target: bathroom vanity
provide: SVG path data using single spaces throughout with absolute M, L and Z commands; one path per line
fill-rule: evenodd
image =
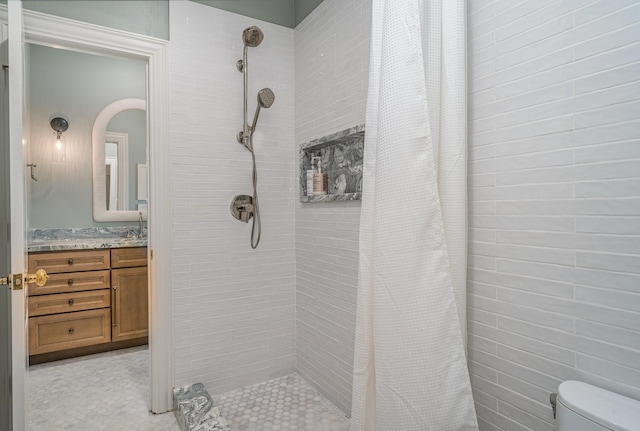
M 30 252 L 28 258 L 29 272 L 44 268 L 50 276 L 47 283 L 41 287 L 34 284 L 28 285 L 29 356 L 32 364 L 144 344 L 148 342 L 148 298 L 147 247 L 134 247 L 111 248 Z

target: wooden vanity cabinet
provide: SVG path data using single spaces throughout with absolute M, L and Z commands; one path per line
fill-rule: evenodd
M 29 273 L 42 268 L 50 275 L 47 283 L 40 287 L 34 284 L 28 285 L 29 345 L 30 363 L 37 363 L 147 343 L 148 332 L 148 285 L 146 247 L 29 253 Z
M 109 311 L 110 303 L 109 295 L 110 289 L 110 257 L 109 250 L 84 250 L 80 251 L 30 254 L 28 260 L 29 272 L 33 273 L 39 269 L 44 269 L 51 275 L 45 286 L 29 285 L 28 290 L 29 332 L 29 355 L 40 354 L 111 342 L 111 324 Z

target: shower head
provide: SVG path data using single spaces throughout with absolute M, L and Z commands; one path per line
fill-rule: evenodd
M 257 99 L 258 103 L 251 128 L 251 134 L 255 130 L 257 123 L 258 118 L 261 108 L 270 108 L 275 100 L 275 95 L 270 88 L 263 88 L 258 92 Z
M 273 92 L 270 88 L 264 88 L 259 91 L 257 96 L 258 102 L 259 105 L 264 108 L 270 108 L 273 103 L 275 99 L 275 96 Z
M 243 32 L 243 42 L 246 47 L 257 47 L 263 41 L 264 35 L 260 28 L 256 26 L 252 26 L 247 28 Z

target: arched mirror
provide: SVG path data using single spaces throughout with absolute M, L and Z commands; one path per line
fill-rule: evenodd
M 147 178 L 146 150 L 147 146 L 146 103 L 144 99 L 128 98 L 116 101 L 105 107 L 97 116 L 92 131 L 93 161 L 93 218 L 99 222 L 122 221 L 136 221 L 141 213 L 146 220 Z

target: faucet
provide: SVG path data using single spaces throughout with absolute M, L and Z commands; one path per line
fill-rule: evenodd
M 139 216 L 138 220 L 139 224 L 139 228 L 137 238 L 140 239 L 144 237 L 143 232 L 143 219 L 142 212 L 139 212 Z

